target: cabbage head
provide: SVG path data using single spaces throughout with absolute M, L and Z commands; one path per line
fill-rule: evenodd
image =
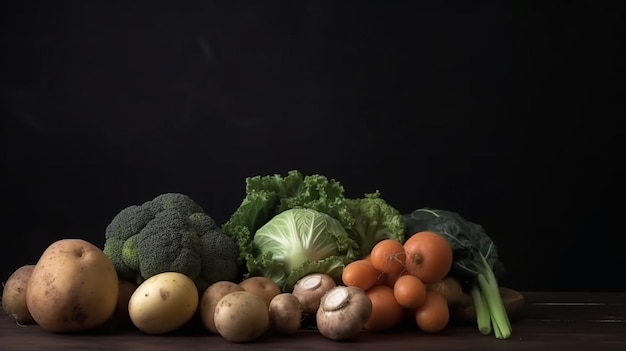
M 287 292 L 292 290 L 295 283 L 301 278 L 310 273 L 325 273 L 332 277 L 338 284 L 341 280 L 341 274 L 345 265 L 355 259 L 358 246 L 355 241 L 351 239 L 341 223 L 336 219 L 326 214 L 312 209 L 294 208 L 279 213 L 257 230 L 254 236 L 251 253 L 246 255 L 246 264 L 250 276 L 264 276 L 270 278 L 278 284 L 282 290 Z

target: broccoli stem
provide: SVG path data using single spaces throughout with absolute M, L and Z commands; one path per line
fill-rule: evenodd
M 492 322 L 495 336 L 499 339 L 506 339 L 510 337 L 511 333 L 511 325 L 499 291 L 499 286 L 491 267 L 482 255 L 480 255 L 482 263 L 478 268 L 479 273 L 477 277 L 478 286 L 485 299 Z
M 480 290 L 479 285 L 473 285 L 470 290 L 470 294 L 473 300 L 476 317 L 478 328 L 481 334 L 486 335 L 490 334 L 492 329 L 491 323 L 492 323 L 490 314 L 488 306 L 487 306 L 485 297 Z

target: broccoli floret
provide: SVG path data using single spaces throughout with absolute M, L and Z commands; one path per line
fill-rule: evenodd
M 172 193 L 166 193 L 158 196 L 153 199 L 148 206 L 156 204 L 160 210 L 175 210 L 179 212 L 188 216 L 194 213 L 204 213 L 204 210 L 195 202 L 191 198 L 187 196 L 182 194 Z
M 125 241 L 116 238 L 106 239 L 104 246 L 103 251 L 106 256 L 108 256 L 111 261 L 116 269 L 118 275 L 121 279 L 134 281 L 136 278 L 136 272 L 125 264 L 123 258 L 123 248 Z
M 122 251 L 122 259 L 124 264 L 131 270 L 136 271 L 140 270 L 139 259 L 137 253 L 137 241 L 138 235 L 134 235 L 123 242 Z
M 239 249 L 234 240 L 224 234 L 211 217 L 205 213 L 201 207 L 186 195 L 175 193 L 165 193 L 143 204 L 129 206 L 118 213 L 107 227 L 105 233 L 104 253 L 110 258 L 121 277 L 140 283 L 154 275 L 168 271 L 175 271 L 189 276 L 201 291 L 214 282 L 220 280 L 236 281 L 239 277 L 238 266 Z
M 240 254 L 238 246 L 234 240 L 225 234 L 212 218 L 201 213 L 194 213 L 189 218 L 200 240 L 201 272 L 196 284 L 207 287 L 214 282 L 224 280 L 232 280 L 232 277 L 239 277 L 239 269 L 238 258 Z M 219 266 L 219 270 L 214 268 Z
M 137 257 L 130 248 L 137 242 L 134 236 L 140 232 L 155 216 L 160 210 L 160 205 L 150 201 L 140 205 L 132 205 L 120 211 L 107 226 L 105 233 L 105 242 L 103 251 L 110 259 L 116 268 L 117 272 L 123 279 L 136 280 L 136 273 L 138 270 L 138 262 Z M 132 239 L 127 243 L 130 238 Z
M 194 279 L 200 274 L 201 265 L 200 252 L 200 240 L 196 233 L 192 232 L 189 217 L 173 209 L 168 209 L 160 212 L 137 234 L 136 255 L 139 259 L 139 270 L 142 278 L 146 279 L 157 274 L 168 271 L 175 271 L 186 275 Z

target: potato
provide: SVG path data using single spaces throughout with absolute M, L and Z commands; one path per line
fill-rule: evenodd
M 2 297 L 2 306 L 4 311 L 15 319 L 18 324 L 30 324 L 34 322 L 26 304 L 26 293 L 29 280 L 35 265 L 23 265 L 16 270 L 8 279 L 4 285 Z
M 100 249 L 90 242 L 79 239 L 62 239 L 53 243 L 44 251 L 33 270 L 28 286 L 26 299 L 28 308 L 35 322 L 45 330 L 53 332 L 75 332 L 88 330 L 104 325 L 113 315 L 118 299 L 119 290 L 117 274 L 111 261 Z
M 247 291 L 236 291 L 228 294 L 219 300 L 215 310 L 214 317 L 215 325 L 220 335 L 229 341 L 238 343 L 251 341 L 256 339 L 263 335 L 269 328 L 269 310 L 262 298 L 257 295 Z
M 128 309 L 130 298 L 136 289 L 138 285 L 133 282 L 125 280 L 119 280 L 119 292 L 118 299 L 114 313 L 114 317 L 118 318 L 118 321 L 126 323 L 131 321 Z
M 188 322 L 194 315 L 197 309 L 199 301 L 198 291 L 194 282 L 186 275 L 176 272 L 164 272 L 151 277 L 139 285 L 130 298 L 128 308 L 130 317 L 135 327 L 148 334 L 163 334 L 176 330 Z
M 473 304 L 472 298 L 470 294 L 463 291 L 461 283 L 455 278 L 451 276 L 446 276 L 443 280 L 433 283 L 427 285 L 427 289 L 436 291 L 440 293 L 445 297 L 449 307 L 452 309 L 459 309 Z
M 204 292 L 200 300 L 199 312 L 202 323 L 209 331 L 215 334 L 219 334 L 215 326 L 214 317 L 215 308 L 220 299 L 231 292 L 238 291 L 245 291 L 242 287 L 236 283 L 228 281 L 218 281 L 209 286 Z
M 268 308 L 272 299 L 277 295 L 282 292 L 279 286 L 274 281 L 269 278 L 262 276 L 253 276 L 255 277 L 250 277 L 243 280 L 238 284 L 245 290 L 254 294 L 262 298 Z
M 281 293 L 274 297 L 271 302 L 269 308 L 270 325 L 271 329 L 280 334 L 285 335 L 293 335 L 301 328 L 302 312 L 300 301 L 296 296 L 291 293 Z

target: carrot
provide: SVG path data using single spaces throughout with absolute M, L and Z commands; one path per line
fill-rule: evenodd
M 405 266 L 406 257 L 404 247 L 400 241 L 393 239 L 383 239 L 374 245 L 369 254 L 372 265 L 381 272 L 392 275 L 397 275 L 405 269 L 404 264 Z
M 372 312 L 368 320 L 364 326 L 365 329 L 373 331 L 382 331 L 391 329 L 400 323 L 404 316 L 405 309 L 397 302 L 394 296 L 392 288 L 386 285 L 377 285 L 366 291 L 366 292 L 372 303 Z
M 423 283 L 428 284 L 442 280 L 449 272 L 452 266 L 453 258 L 453 252 L 450 243 L 442 236 L 433 232 L 426 231 L 413 234 L 403 244 L 406 253 L 405 268 L 411 274 L 421 279 Z
M 343 268 L 342 275 L 342 280 L 345 285 L 357 287 L 365 291 L 378 283 L 378 279 L 383 274 L 374 267 L 369 261 L 362 259 L 356 260 L 349 263 Z
M 403 308 L 416 308 L 422 305 L 426 297 L 426 287 L 420 279 L 412 275 L 408 274 L 399 277 L 393 286 L 393 292 L 396 300 Z
M 393 287 L 395 283 L 401 276 L 408 275 L 408 272 L 404 271 L 401 272 L 397 274 L 393 274 L 383 273 L 382 277 L 379 280 L 379 284 L 387 285 L 393 288 Z
M 427 290 L 424 302 L 415 311 L 415 320 L 419 329 L 426 333 L 437 333 L 443 331 L 449 323 L 450 315 L 449 307 L 445 298 L 442 294 L 432 290 Z

